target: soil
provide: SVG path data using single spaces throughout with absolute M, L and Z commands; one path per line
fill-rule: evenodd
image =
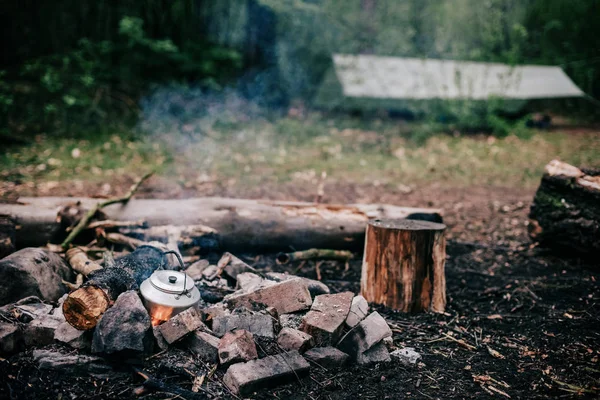
M 394 332 L 394 345 L 412 347 L 423 356 L 416 366 L 405 366 L 396 361 L 367 367 L 354 366 L 336 370 L 312 369 L 310 376 L 284 386 L 255 393 L 251 398 L 322 399 L 384 399 L 407 398 L 431 399 L 498 398 L 524 399 L 569 398 L 598 398 L 600 391 L 600 270 L 598 260 L 587 260 L 532 246 L 527 237 L 527 214 L 534 191 L 499 188 L 470 188 L 458 190 L 439 186 L 424 187 L 405 194 L 371 186 L 339 183 L 327 186 L 327 202 L 381 202 L 404 205 L 440 207 L 444 209 L 444 221 L 448 227 L 448 257 L 446 266 L 448 305 L 445 314 L 401 314 L 388 309 L 376 308 L 387 319 Z M 0 398 L 63 399 L 91 398 L 98 399 L 136 398 L 133 391 L 144 380 L 132 372 L 119 377 L 105 379 L 66 376 L 36 369 L 30 351 L 0 361 Z M 195 375 L 206 374 L 204 386 L 218 397 L 230 398 L 229 394 L 210 382 L 221 378 L 224 371 L 217 370 L 210 378 L 206 366 L 196 364 L 189 353 L 181 351 L 160 354 L 148 361 L 144 368 L 164 383 L 190 390 Z M 181 188 L 174 196 L 213 195 L 281 199 L 314 200 L 299 188 L 286 185 L 275 188 L 264 187 L 244 192 L 219 187 L 190 191 Z M 319 264 L 321 277 L 334 291 L 351 290 L 358 293 L 361 263 L 359 254 L 346 271 L 342 263 L 329 261 Z M 318 273 L 314 262 L 281 266 L 275 264 L 273 255 L 246 256 L 245 259 L 259 268 L 287 271 L 315 279 Z M 142 192 L 147 197 L 174 197 L 169 183 L 155 182 L 153 189 Z M 189 398 L 183 395 L 155 391 L 138 397 L 152 399 Z M 70 188 L 63 188 L 63 194 L 73 194 Z M 264 344 L 263 353 L 269 353 L 268 344 Z

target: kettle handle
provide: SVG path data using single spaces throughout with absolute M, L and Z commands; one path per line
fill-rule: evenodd
M 164 255 L 173 254 L 175 255 L 180 265 L 181 270 L 184 271 L 185 268 L 184 262 L 183 261 L 179 252 L 172 250 L 168 250 L 170 251 L 164 251 L 163 253 Z M 179 295 L 180 296 L 188 293 L 188 290 L 186 289 L 187 285 L 186 286 L 187 280 L 187 274 L 184 272 L 184 281 L 183 290 Z

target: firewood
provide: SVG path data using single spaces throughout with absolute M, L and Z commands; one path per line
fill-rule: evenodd
M 107 206 L 118 203 L 126 204 L 135 193 L 141 184 L 153 174 L 153 171 L 145 175 L 135 182 L 127 193 L 122 197 L 110 199 L 97 204 L 93 207 L 84 215 L 62 243 L 61 245 L 64 249 L 68 248 L 71 243 L 88 225 L 90 221 L 97 213 L 100 210 Z
M 578 253 L 587 255 L 596 254 L 600 251 L 600 170 L 584 170 L 557 160 L 553 160 L 545 168 L 545 172 L 532 204 L 529 216 L 529 233 L 532 240 L 541 245 L 558 249 L 567 248 Z
M 82 248 L 76 247 L 69 249 L 66 253 L 66 259 L 69 264 L 73 270 L 87 277 L 90 273 L 96 270 L 102 269 L 102 267 L 97 263 L 93 261 L 88 258 L 86 252 Z
M 77 329 L 82 330 L 92 329 L 106 310 L 110 307 L 120 294 L 128 290 L 135 289 L 157 269 L 166 265 L 166 257 L 162 251 L 152 246 L 141 246 L 132 253 L 116 260 L 114 266 L 94 271 L 88 275 L 88 280 L 79 288 L 68 295 L 63 304 L 63 313 L 67 322 Z
M 290 262 L 317 259 L 325 259 L 347 261 L 353 257 L 353 255 L 350 251 L 326 249 L 308 249 L 310 250 L 300 251 L 289 253 L 279 253 L 276 258 L 277 264 L 286 264 Z
M 446 242 L 444 237 L 445 225 L 424 221 L 405 220 L 389 221 L 376 220 L 368 224 L 361 280 L 361 293 L 367 301 L 380 304 L 405 312 L 432 311 L 443 312 L 446 304 L 445 281 L 444 269 L 446 252 L 445 250 Z
M 102 208 L 108 219 L 116 221 L 129 221 L 144 220 L 151 226 L 161 226 L 167 223 L 176 226 L 206 225 L 219 231 L 221 250 L 235 252 L 248 250 L 255 251 L 284 251 L 317 248 L 359 250 L 364 246 L 365 226 L 369 220 L 377 218 L 397 219 L 402 218 L 429 218 L 440 221 L 441 217 L 439 209 L 400 207 L 385 204 L 355 205 L 345 205 L 263 201 L 225 198 L 197 198 L 193 199 L 132 199 L 126 204 L 115 204 Z M 23 229 L 17 230 L 17 242 L 19 246 L 44 246 L 62 230 L 56 222 L 56 209 L 73 202 L 72 198 L 47 198 L 19 198 L 20 204 L 0 204 L 0 213 L 11 215 Z M 93 207 L 97 202 L 93 199 L 79 199 L 84 207 Z

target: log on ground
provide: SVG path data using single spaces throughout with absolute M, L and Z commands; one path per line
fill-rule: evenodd
M 446 243 L 444 235 L 445 225 L 424 221 L 400 220 L 375 221 L 368 223 L 361 279 L 361 294 L 367 301 L 405 312 L 434 311 L 443 313 L 446 303 L 445 271 Z
M 200 225 L 210 226 L 219 232 L 222 249 L 228 251 L 250 250 L 257 251 L 275 251 L 303 250 L 313 248 L 344 249 L 353 250 L 361 249 L 364 243 L 365 227 L 369 220 L 377 218 L 397 219 L 402 218 L 413 218 L 441 220 L 441 213 L 439 209 L 402 207 L 383 204 L 371 204 L 341 205 L 251 200 L 223 198 L 165 199 L 132 199 L 126 204 L 115 204 L 102 208 L 108 218 L 115 221 L 128 221 L 145 220 L 150 227 L 169 225 L 181 226 Z M 60 227 L 56 222 L 56 212 L 66 204 L 79 200 L 83 207 L 90 208 L 97 204 L 95 199 L 47 198 L 20 198 L 18 204 L 0 204 L 0 213 L 12 216 L 22 228 L 17 233 L 17 246 L 39 246 L 44 245 L 60 234 Z
M 584 255 L 597 254 L 600 250 L 600 170 L 581 169 L 557 160 L 552 160 L 545 168 L 545 172 L 532 204 L 529 216 L 529 233 L 532 240 L 540 245 L 557 249 L 568 249 Z

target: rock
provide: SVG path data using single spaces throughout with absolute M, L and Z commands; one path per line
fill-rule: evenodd
M 61 323 L 57 328 L 54 333 L 54 340 L 68 345 L 76 349 L 91 349 L 91 336 L 89 331 L 82 331 L 78 330 L 65 321 Z
M 320 281 L 297 276 L 284 273 L 271 272 L 267 272 L 265 275 L 267 279 L 274 281 L 279 282 L 285 281 L 291 279 L 301 279 L 306 285 L 309 291 L 313 297 L 323 294 L 329 294 L 330 290 L 328 286 L 321 282 Z
M 50 344 L 54 341 L 55 331 L 66 320 L 57 318 L 52 315 L 44 314 L 24 326 L 24 341 L 26 346 L 44 346 Z
M 219 360 L 219 347 L 220 339 L 208 333 L 196 330 L 186 341 L 186 343 L 189 349 L 193 352 L 202 360 L 208 363 L 217 363 Z
M 261 305 L 267 307 L 274 307 L 280 315 L 308 309 L 312 303 L 312 299 L 306 286 L 301 279 L 291 279 L 271 286 L 265 287 L 249 293 L 233 295 L 225 299 L 231 308 L 243 306 L 250 309 L 256 305 Z
M 154 339 L 155 348 L 157 348 L 161 350 L 165 350 L 169 348 L 169 345 L 164 338 L 161 333 L 159 329 L 159 326 L 153 326 L 152 330 Z
M 137 356 L 150 353 L 152 348 L 153 340 L 151 321 L 147 311 L 139 297 L 136 291 L 126 291 L 119 295 L 113 306 L 106 311 L 99 321 L 93 333 L 92 350 L 93 353 L 100 353 L 111 354 L 123 352 Z
M 23 335 L 18 325 L 4 322 L 0 322 L 0 355 L 9 355 L 19 351 L 21 349 L 23 342 Z
M 203 279 L 210 280 L 208 281 L 215 279 L 219 273 L 219 268 L 214 265 L 210 265 L 204 269 L 202 273 L 202 274 Z
M 230 278 L 237 279 L 238 274 L 250 272 L 255 273 L 256 270 L 240 259 L 230 253 L 226 252 L 219 261 L 218 264 L 219 268 L 223 268 L 223 270 Z
M 348 316 L 346 320 L 346 325 L 351 328 L 355 327 L 359 323 L 366 317 L 368 313 L 369 307 L 368 303 L 364 297 L 360 295 L 353 297 L 352 302 Z
M 33 303 L 29 304 L 15 305 L 13 310 L 20 314 L 27 316 L 29 320 L 32 320 L 41 317 L 45 315 L 50 315 L 54 308 L 52 305 L 41 303 Z
M 205 320 L 210 319 L 214 320 L 216 317 L 225 315 L 229 315 L 232 313 L 229 309 L 225 304 L 221 303 L 217 303 L 207 308 L 202 309 L 202 312 L 205 317 Z
M 284 350 L 288 351 L 292 350 L 296 350 L 301 353 L 302 353 L 314 346 L 314 341 L 311 335 L 296 329 L 288 328 L 283 328 L 280 332 L 277 338 L 277 342 L 279 346 Z
M 271 386 L 289 381 L 294 380 L 307 374 L 310 368 L 309 363 L 296 351 L 291 351 L 251 361 L 230 366 L 223 378 L 223 381 L 234 394 L 244 396 L 255 391 L 257 389 Z
M 228 315 L 222 315 L 213 317 L 212 330 L 217 336 L 221 337 L 228 332 L 238 329 L 243 329 L 252 333 L 253 335 L 268 338 L 275 338 L 274 327 L 274 323 L 276 322 L 271 315 L 264 313 L 254 313 L 244 308 L 238 308 Z
M 355 359 L 382 341 L 385 337 L 390 337 L 392 333 L 384 318 L 378 312 L 373 312 L 345 335 L 340 341 L 337 347 L 348 354 Z M 381 343 L 382 347 L 387 351 L 385 344 Z M 383 353 L 380 349 L 378 353 Z
M 407 366 L 412 366 L 417 364 L 417 362 L 423 357 L 417 352 L 416 352 L 414 348 L 407 347 L 398 349 L 391 352 L 390 355 L 393 359 L 398 361 Z
M 11 303 L 28 296 L 36 296 L 43 300 L 53 302 L 57 301 L 67 290 L 63 284 L 63 280 L 72 281 L 73 276 L 71 270 L 60 256 L 51 252 L 36 248 L 24 248 L 0 260 L 0 305 Z
M 354 296 L 352 292 L 337 293 L 339 294 L 320 295 L 316 297 L 310 311 L 304 316 L 301 329 L 314 337 L 316 345 L 328 345 L 337 342 L 342 332 L 343 326 L 349 312 L 352 301 Z
M 203 272 L 210 264 L 208 260 L 198 260 L 189 266 L 185 271 L 185 273 L 193 279 L 195 280 L 199 280 L 203 278 Z
M 246 272 L 237 275 L 237 279 L 236 288 L 239 293 L 248 293 L 260 289 L 260 288 L 274 285 L 276 282 L 265 279 L 254 273 Z
M 104 379 L 108 377 L 114 377 L 114 373 L 111 366 L 105 363 L 103 359 L 99 357 L 87 355 L 68 354 L 64 354 L 58 351 L 50 350 L 33 350 L 33 358 L 36 363 L 37 361 L 39 369 L 56 371 L 62 374 L 81 376 L 90 375 L 100 379 Z
M 247 361 L 258 358 L 257 351 L 253 336 L 251 333 L 245 330 L 238 330 L 238 331 L 226 333 L 220 341 L 218 347 L 218 352 L 219 360 L 222 365 L 227 365 L 240 362 Z
M 394 342 L 392 337 L 387 337 L 382 340 L 388 350 L 391 351 L 394 349 L 395 349 Z
M 287 328 L 300 329 L 300 327 L 302 323 L 303 316 L 304 315 L 295 313 L 290 313 L 292 314 L 283 314 L 279 316 L 279 320 L 280 322 L 281 328 Z
M 346 364 L 349 359 L 349 355 L 334 347 L 317 347 L 309 350 L 305 352 L 303 356 L 308 360 L 322 367 L 327 368 L 335 368 L 340 367 Z
M 376 344 L 369 349 L 361 353 L 356 356 L 356 363 L 360 365 L 365 365 L 373 363 L 383 362 L 387 362 L 391 361 L 390 353 L 384 343 L 381 342 Z
M 194 307 L 190 307 L 171 318 L 159 326 L 159 330 L 166 342 L 171 344 L 197 329 L 205 326 L 202 322 L 198 310 Z

